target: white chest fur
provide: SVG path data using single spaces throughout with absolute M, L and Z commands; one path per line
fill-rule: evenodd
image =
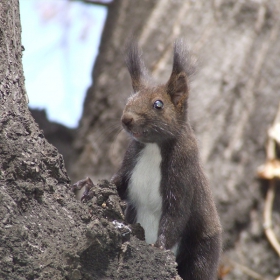
M 159 147 L 155 144 L 146 144 L 139 157 L 136 165 L 132 172 L 128 187 L 129 191 L 129 198 L 133 203 L 137 211 L 137 222 L 141 224 L 145 231 L 145 236 L 146 242 L 150 244 L 155 243 L 157 239 L 159 223 L 162 210 L 162 198 L 160 193 L 161 171 L 161 163 L 162 159 Z

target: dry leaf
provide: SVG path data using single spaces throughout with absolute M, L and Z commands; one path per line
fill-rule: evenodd
M 263 179 L 267 179 L 280 178 L 280 161 L 275 159 L 267 161 L 264 165 L 262 165 L 260 166 L 257 171 L 258 176 Z

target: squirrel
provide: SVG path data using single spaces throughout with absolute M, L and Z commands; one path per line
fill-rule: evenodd
M 192 280 L 210 280 L 217 279 L 217 273 L 222 240 L 221 235 L 222 229 L 210 188 L 201 166 L 196 138 L 188 120 L 189 79 L 193 72 L 194 68 L 188 60 L 188 53 L 183 42 L 177 40 L 174 45 L 173 67 L 171 75 L 166 84 L 155 86 L 150 85 L 140 50 L 135 42 L 130 42 L 126 55 L 126 64 L 132 80 L 133 93 L 128 99 L 122 114 L 121 121 L 124 130 L 130 135 L 131 139 L 120 168 L 110 181 L 116 185 L 120 197 L 127 202 L 125 214 L 125 220 L 129 223 L 140 223 L 145 232 L 145 241 L 154 246 L 174 252 L 178 266 L 178 273 L 183 279 Z

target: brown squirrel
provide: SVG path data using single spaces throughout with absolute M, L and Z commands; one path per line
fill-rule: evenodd
M 192 280 L 208 280 L 217 279 L 217 273 L 219 258 L 221 250 L 221 226 L 211 192 L 200 163 L 198 147 L 193 131 L 188 121 L 188 114 L 189 78 L 192 73 L 193 68 L 187 60 L 187 53 L 182 41 L 176 41 L 174 48 L 174 56 L 172 73 L 167 83 L 159 86 L 148 86 L 146 70 L 136 43 L 131 43 L 127 50 L 126 62 L 132 81 L 132 85 L 134 93 L 128 100 L 121 119 L 123 127 L 131 137 L 131 141 L 125 155 L 119 171 L 113 176 L 112 181 L 117 187 L 120 197 L 128 202 L 125 215 L 127 223 L 140 223 L 144 229 L 146 242 L 160 248 L 174 251 L 178 265 L 178 273 L 183 279 Z

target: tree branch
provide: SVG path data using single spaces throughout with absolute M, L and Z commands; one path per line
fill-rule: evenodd
M 263 225 L 267 238 L 272 246 L 280 257 L 280 244 L 273 230 L 272 225 L 272 211 L 275 194 L 275 179 L 279 178 L 278 169 L 279 168 L 275 163 L 279 161 L 276 154 L 276 148 L 279 130 L 278 132 L 278 126 L 280 123 L 280 103 L 278 109 L 272 128 L 271 126 L 268 132 L 268 142 L 266 150 L 267 160 L 266 165 L 259 170 L 259 175 L 264 175 L 264 178 L 270 179 L 269 186 L 265 202 L 264 209 L 264 225 Z M 265 166 L 270 167 L 266 169 L 270 171 L 270 176 L 267 176 L 269 172 L 265 172 Z M 274 163 L 274 164 L 269 165 L 269 163 Z
M 103 2 L 104 1 L 88 0 L 67 0 L 71 2 L 77 1 L 75 2 L 83 2 L 87 4 L 92 4 L 102 6 L 108 7 L 113 1 L 114 0 Z
M 273 203 L 275 195 L 275 179 L 271 179 L 269 189 L 267 193 L 264 210 L 264 228 L 266 236 L 270 243 L 280 257 L 280 245 L 274 232 L 272 228 L 272 218 L 271 218 Z

